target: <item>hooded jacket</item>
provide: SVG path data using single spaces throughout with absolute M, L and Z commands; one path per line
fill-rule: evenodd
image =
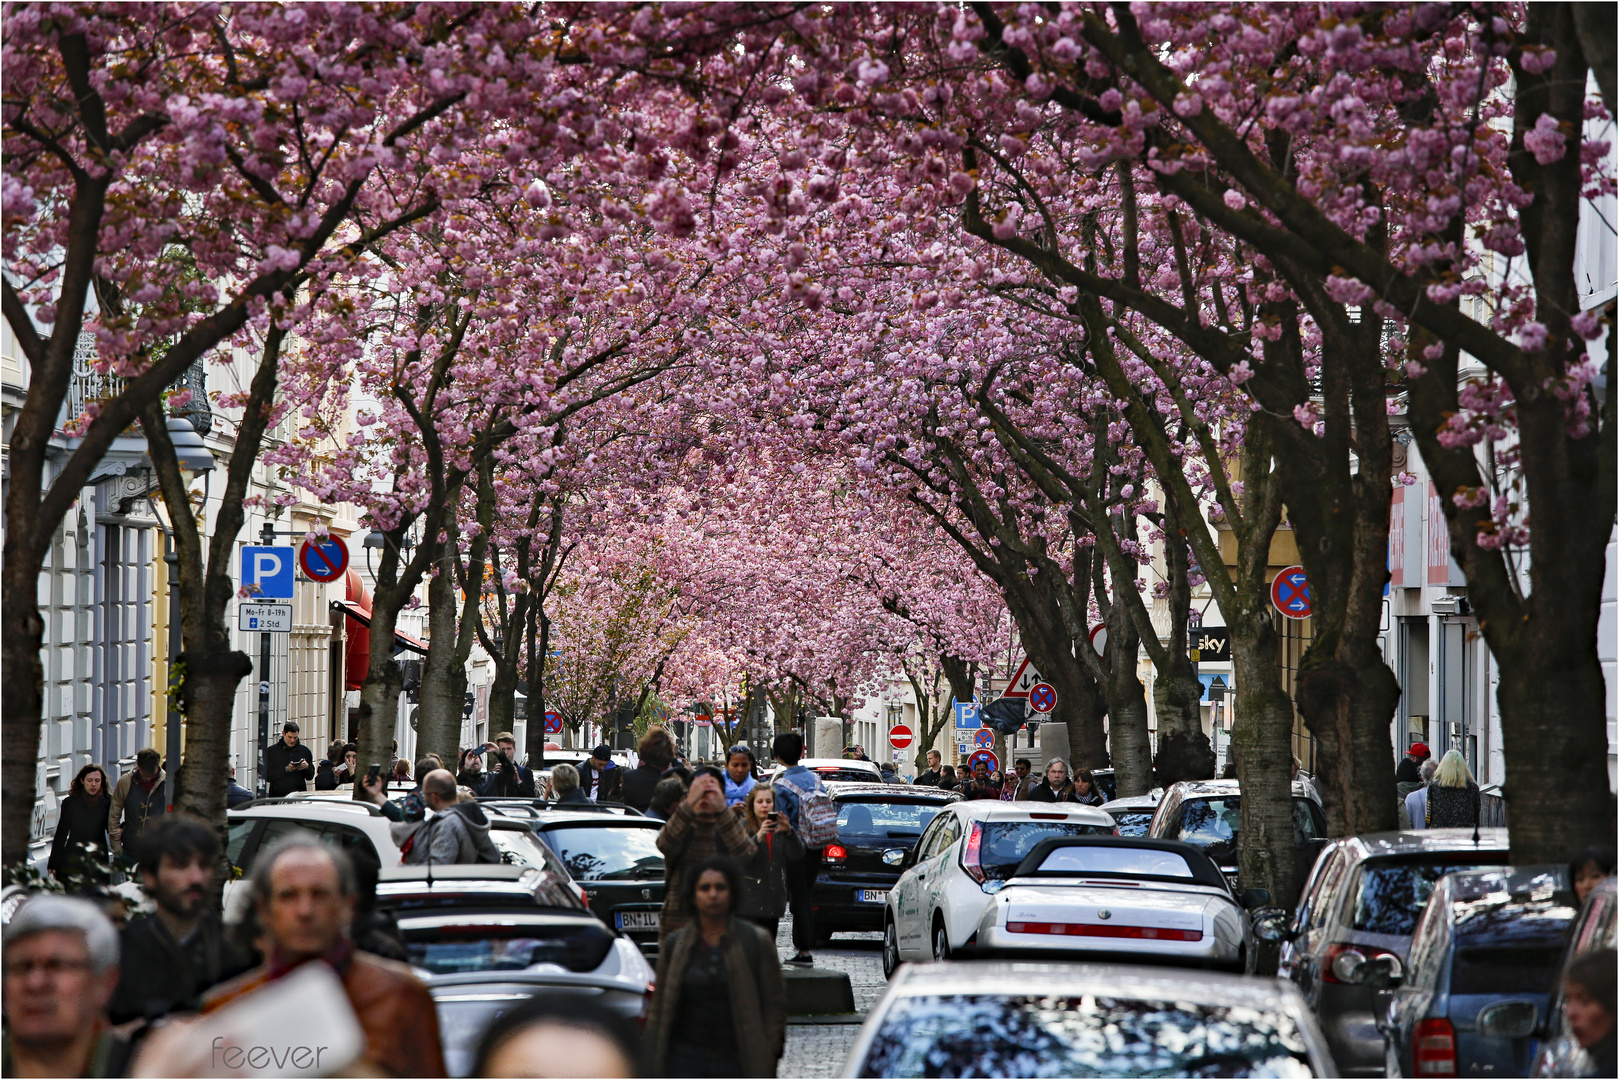
M 447 806 L 419 827 L 405 826 L 402 834 L 397 834 L 396 839 L 411 837 L 411 847 L 404 859 L 405 865 L 444 864 L 498 864 L 502 862 L 499 851 L 490 839 L 490 826 L 488 817 L 476 801 L 466 800 Z

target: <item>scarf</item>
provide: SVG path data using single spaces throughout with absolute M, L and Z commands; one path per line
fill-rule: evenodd
M 723 774 L 724 792 L 727 806 L 735 806 L 744 802 L 749 794 L 758 783 L 750 774 L 740 784 L 733 781 L 728 771 Z
M 355 949 L 352 942 L 347 936 L 343 936 L 325 956 L 318 958 L 331 966 L 341 978 L 344 975 L 352 962 Z M 268 962 L 268 974 L 271 981 L 286 975 L 310 961 L 309 958 L 295 959 L 286 956 L 276 947 L 271 952 Z

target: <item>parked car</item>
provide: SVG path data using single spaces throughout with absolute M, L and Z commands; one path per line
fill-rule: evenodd
M 854 759 L 832 758 L 804 758 L 798 764 L 815 773 L 825 782 L 849 782 L 884 783 L 881 772 L 875 763 Z M 765 782 L 770 783 L 784 770 L 784 766 L 776 765 L 768 772 Z
M 384 871 L 378 889 L 378 906 L 394 915 L 411 964 L 435 998 L 446 1062 L 452 1076 L 467 1076 L 482 1029 L 504 1010 L 536 996 L 562 1000 L 585 995 L 630 1019 L 644 1020 L 655 974 L 635 944 L 602 923 L 581 903 L 572 883 L 550 872 L 517 867 L 459 866 L 399 867 Z
M 1616 880 L 1610 877 L 1589 894 L 1573 925 L 1566 950 L 1555 981 L 1548 1008 L 1543 1040 L 1530 1074 L 1537 1077 L 1572 1077 L 1598 1075 L 1586 1052 L 1573 1037 L 1563 1007 L 1566 973 L 1574 961 L 1592 952 L 1616 949 L 1616 915 L 1619 911 L 1619 896 L 1616 892 Z
M 1113 820 L 1096 808 L 1077 804 L 970 800 L 945 804 L 914 847 L 901 858 L 901 875 L 888 894 L 883 920 L 883 961 L 885 974 L 891 975 L 902 960 L 948 959 L 953 951 L 970 945 L 989 900 L 1040 841 L 1051 837 L 1113 834 Z
M 648 954 L 655 954 L 658 940 L 660 913 L 666 889 L 664 858 L 655 841 L 663 823 L 642 816 L 626 806 L 627 813 L 608 807 L 570 807 L 563 809 L 533 809 L 529 825 L 545 846 L 557 856 L 587 896 L 591 910 L 607 925 L 626 934 Z
M 1346 1076 L 1383 1076 L 1386 1049 L 1373 1010 L 1373 989 L 1364 982 L 1365 960 L 1388 958 L 1394 971 L 1403 970 L 1415 925 L 1437 881 L 1447 872 L 1507 863 L 1508 837 L 1506 829 L 1482 829 L 1475 844 L 1472 829 L 1433 829 L 1344 838 L 1328 844 L 1313 868 L 1281 947 L 1279 974 L 1297 984 L 1322 1026 L 1335 1060 Z
M 880 931 L 889 890 L 899 878 L 904 855 L 915 847 L 925 829 L 943 806 L 960 800 L 959 795 L 939 789 L 881 784 L 834 782 L 826 785 L 838 816 L 838 840 L 824 848 L 822 864 L 813 889 L 817 937 L 824 941 L 839 931 Z
M 1117 799 L 1105 803 L 1099 808 L 1114 819 L 1120 836 L 1147 836 L 1157 806 L 1163 795 L 1163 789 L 1155 789 L 1146 795 Z
M 1044 839 L 1030 852 L 984 910 L 978 927 L 973 955 L 1062 955 L 1137 963 L 1160 962 L 1243 971 L 1250 946 L 1249 909 L 1262 908 L 1270 899 L 1265 889 L 1249 889 L 1239 898 L 1203 849 L 1183 842 L 1109 836 L 1073 836 Z
M 1235 881 L 1239 862 L 1241 789 L 1237 780 L 1182 781 L 1168 787 L 1155 812 L 1148 834 L 1154 838 L 1178 839 L 1204 847 L 1226 875 Z M 1298 880 L 1304 880 L 1326 841 L 1325 819 L 1313 786 L 1304 782 L 1292 783 L 1295 850 L 1300 870 Z M 1293 897 L 1277 897 L 1277 903 L 1292 907 Z
M 1395 974 L 1391 959 L 1367 960 L 1367 981 L 1385 988 L 1378 1024 L 1386 1039 L 1385 1063 L 1387 1076 L 1526 1076 L 1532 1061 L 1536 1030 L 1542 1025 L 1574 917 L 1565 867 L 1480 868 L 1441 876 L 1418 921 L 1402 976 Z
M 976 961 L 909 965 L 896 975 L 856 1036 L 841 1074 L 846 1077 L 1244 1077 L 1320 1077 L 1337 1075 L 1327 1047 L 1296 988 L 1281 980 L 1120 964 Z

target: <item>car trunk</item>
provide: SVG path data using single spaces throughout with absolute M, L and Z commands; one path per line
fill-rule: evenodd
M 1110 883 L 1102 885 L 1029 886 L 1015 884 L 1004 905 L 1007 929 L 1014 933 L 1031 933 L 1046 937 L 1071 937 L 1089 939 L 1098 946 L 1108 939 L 1139 941 L 1201 941 L 1209 931 L 1204 916 L 1211 899 L 1203 894 L 1158 888 L 1147 891 L 1137 887 Z

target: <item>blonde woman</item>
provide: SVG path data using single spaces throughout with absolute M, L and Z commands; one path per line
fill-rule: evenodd
M 747 799 L 730 810 L 742 818 L 746 829 L 755 838 L 756 846 L 753 856 L 741 863 L 746 888 L 735 914 L 762 927 L 774 942 L 779 921 L 787 909 L 788 895 L 785 874 L 789 860 L 802 860 L 804 851 L 801 841 L 783 816 L 776 814 L 773 788 L 761 783 L 750 790 Z
M 1452 750 L 1444 755 L 1427 789 L 1427 801 L 1425 819 L 1427 828 L 1462 827 L 1477 827 L 1480 814 L 1480 797 L 1479 788 L 1460 752 Z

